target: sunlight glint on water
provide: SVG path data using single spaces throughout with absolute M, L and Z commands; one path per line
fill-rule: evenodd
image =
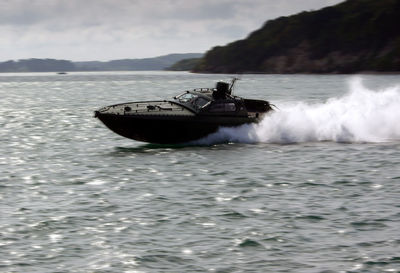
M 400 268 L 400 240 L 399 184 L 400 180 L 399 95 L 400 78 L 396 75 L 366 75 L 357 77 L 338 75 L 315 76 L 309 75 L 243 75 L 234 91 L 236 95 L 269 100 L 280 108 L 257 125 L 248 125 L 233 129 L 224 129 L 201 141 L 200 145 L 152 145 L 125 139 L 111 132 L 93 117 L 93 111 L 105 105 L 128 101 L 168 98 L 194 87 L 212 87 L 217 80 L 229 80 L 230 75 L 208 75 L 174 72 L 114 72 L 110 73 L 73 73 L 58 75 L 50 73 L 0 74 L 0 272 L 286 272 L 398 272 Z

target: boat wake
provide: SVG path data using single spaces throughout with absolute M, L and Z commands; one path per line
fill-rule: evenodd
M 376 91 L 364 87 L 360 78 L 355 78 L 350 83 L 350 91 L 342 97 L 330 99 L 323 103 L 309 104 L 304 102 L 294 103 L 278 103 L 280 109 L 266 116 L 259 124 L 245 125 L 235 128 L 222 128 L 217 132 L 197 141 L 196 144 L 205 145 L 230 142 L 241 143 L 275 143 L 282 144 L 325 141 L 354 143 L 361 142 L 387 142 L 400 140 L 400 85 Z

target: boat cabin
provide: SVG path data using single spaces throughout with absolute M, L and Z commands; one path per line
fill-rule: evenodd
M 210 115 L 225 115 L 246 116 L 251 112 L 265 112 L 270 108 L 269 104 L 264 101 L 245 99 L 231 95 L 231 88 L 228 83 L 222 82 L 218 82 L 215 88 L 207 88 L 195 89 L 191 91 L 187 91 L 179 96 L 174 97 L 175 102 L 199 114 Z

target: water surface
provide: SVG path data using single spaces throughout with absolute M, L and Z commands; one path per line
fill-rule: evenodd
M 92 114 L 100 106 L 128 101 L 168 98 L 193 87 L 212 87 L 217 79 L 229 80 L 230 75 L 209 75 L 168 72 L 115 72 L 111 73 L 73 73 L 58 75 L 50 73 L 0 74 L 0 272 L 400 272 L 400 266 L 400 167 L 400 78 L 396 76 L 371 75 L 355 76 L 332 75 L 322 76 L 300 75 L 243 75 L 234 92 L 245 97 L 268 99 L 280 109 L 259 124 L 232 129 L 225 129 L 195 143 L 180 145 L 153 145 L 122 138 L 105 128 Z

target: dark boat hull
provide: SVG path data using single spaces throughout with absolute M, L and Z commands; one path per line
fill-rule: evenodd
M 256 119 L 247 117 L 213 116 L 201 116 L 197 115 L 191 116 L 179 116 L 133 115 L 124 115 L 100 114 L 96 115 L 110 130 L 122 136 L 139 141 L 162 144 L 175 144 L 188 142 L 199 139 L 217 131 L 219 127 L 233 127 L 257 121 Z

